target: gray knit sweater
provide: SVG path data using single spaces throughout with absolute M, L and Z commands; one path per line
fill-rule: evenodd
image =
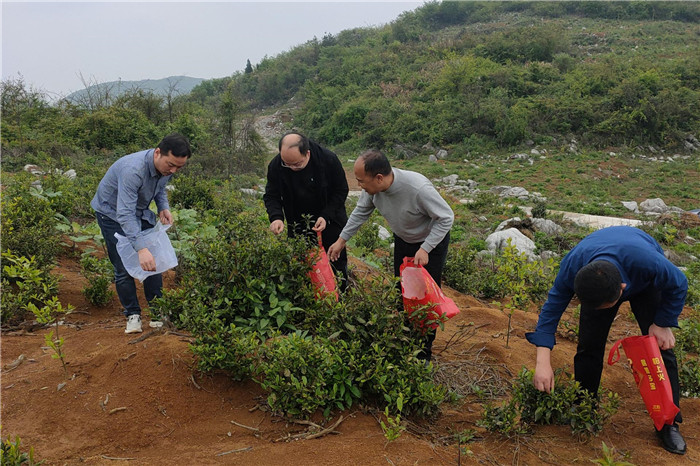
M 441 242 L 452 227 L 454 216 L 453 211 L 428 179 L 420 173 L 393 168 L 394 179 L 392 184 L 387 190 L 371 196 L 363 190 L 357 204 L 340 236 L 347 242 L 367 220 L 375 208 L 384 216 L 393 232 L 400 238 L 408 243 L 422 243 L 420 247 L 429 253 Z

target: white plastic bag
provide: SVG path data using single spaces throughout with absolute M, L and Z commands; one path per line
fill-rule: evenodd
M 128 273 L 133 277 L 143 282 L 146 277 L 164 272 L 178 265 L 177 257 L 166 232 L 171 225 L 163 225 L 158 221 L 156 226 L 148 231 L 143 237 L 146 247 L 152 254 L 156 263 L 156 271 L 147 271 L 142 269 L 139 261 L 138 254 L 130 242 L 125 236 L 115 233 L 117 240 L 117 250 Z

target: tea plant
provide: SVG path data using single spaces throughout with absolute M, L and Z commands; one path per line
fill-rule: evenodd
M 50 204 L 46 199 L 32 196 L 24 185 L 9 185 L 3 194 L 0 206 L 1 211 L 2 251 L 12 251 L 16 256 L 33 257 L 38 268 L 47 269 L 52 267 L 60 249 L 60 240 L 56 228 L 57 222 Z
M 519 309 L 527 302 L 545 297 L 554 279 L 556 265 L 551 258 L 546 261 L 534 260 L 530 261 L 525 253 L 518 251 L 508 238 L 507 245 L 496 258 L 496 280 L 501 291 L 501 296 L 509 296 L 513 305 Z
M 198 369 L 205 372 L 219 369 L 225 371 L 235 380 L 243 380 L 251 376 L 253 372 L 258 351 L 261 343 L 257 334 L 253 332 L 248 332 L 231 324 L 224 326 L 220 319 L 212 319 L 207 322 L 200 322 L 201 328 L 195 341 L 190 347 L 196 358 Z
M 83 288 L 82 292 L 86 299 L 93 305 L 102 307 L 110 303 L 114 295 L 114 293 L 110 287 L 113 280 L 113 267 L 108 258 L 104 258 L 100 259 L 94 256 L 87 254 L 81 260 L 81 270 L 84 277 L 88 280 L 88 284 Z
M 68 374 L 65 359 L 65 354 L 63 349 L 64 343 L 64 339 L 59 336 L 59 316 L 69 313 L 74 309 L 70 304 L 67 308 L 63 307 L 56 296 L 54 296 L 46 301 L 42 307 L 38 307 L 33 303 L 29 303 L 27 307 L 35 316 L 38 322 L 42 324 L 54 325 L 55 329 L 50 331 L 45 337 L 45 344 L 54 351 L 51 358 L 60 359 L 66 378 Z
M 58 292 L 58 278 L 50 274 L 46 269 L 40 268 L 34 257 L 28 258 L 16 255 L 8 251 L 2 253 L 3 268 L 1 273 L 2 281 L 2 291 L 0 295 L 3 325 L 20 323 L 25 317 L 30 303 L 42 307 L 46 301 Z
M 34 458 L 34 450 L 31 446 L 28 453 L 21 450 L 21 440 L 17 435 L 14 441 L 11 441 L 9 437 L 3 440 L 2 439 L 0 454 L 1 462 L 3 466 L 18 466 L 22 465 L 31 466 L 37 466 L 43 463 L 43 461 L 36 462 Z
M 170 193 L 169 198 L 173 205 L 176 205 L 184 209 L 195 209 L 202 212 L 214 208 L 214 196 L 211 181 L 201 177 L 195 176 L 176 176 L 172 183 L 174 189 Z
M 686 397 L 700 397 L 700 320 L 696 317 L 692 318 L 679 320 L 679 330 L 676 331 L 676 346 L 674 350 L 678 361 L 679 369 L 679 382 L 682 395 Z
M 561 372 L 555 375 L 556 390 L 548 394 L 537 390 L 532 383 L 533 372 L 523 368 L 513 385 L 513 394 L 511 399 L 498 407 L 488 405 L 479 424 L 489 430 L 500 432 L 508 436 L 528 431 L 533 424 L 551 424 L 570 425 L 573 434 L 586 435 L 595 435 L 601 431 L 606 420 L 615 413 L 619 404 L 619 396 L 609 391 L 602 402 L 587 391 L 581 388 L 578 382 L 562 377 Z
M 272 339 L 261 351 L 261 357 L 256 372 L 260 377 L 259 383 L 268 393 L 268 403 L 273 410 L 283 412 L 293 416 L 302 416 L 307 417 L 320 408 L 324 408 L 324 415 L 328 416 L 331 408 L 345 409 L 350 407 L 354 401 L 361 397 L 361 393 L 340 348 L 323 339 L 306 336 L 300 331 L 286 336 L 282 336 Z M 340 379 L 341 385 L 331 379 Z
M 395 440 L 399 438 L 406 428 L 401 422 L 401 416 L 400 411 L 394 418 L 390 415 L 388 406 L 384 411 L 384 415 L 387 421 L 386 423 L 380 419 L 380 425 L 384 434 L 385 438 L 390 442 Z

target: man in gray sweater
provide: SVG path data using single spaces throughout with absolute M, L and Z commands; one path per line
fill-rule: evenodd
M 437 284 L 441 285 L 442 272 L 445 265 L 450 237 L 449 233 L 454 220 L 454 212 L 428 179 L 419 173 L 393 168 L 384 154 L 376 150 L 369 150 L 360 155 L 354 165 L 354 174 L 363 191 L 339 238 L 328 250 L 328 255 L 331 261 L 337 260 L 348 241 L 368 219 L 375 208 L 383 215 L 394 233 L 394 273 L 398 278 L 404 257 L 414 257 L 414 263 L 425 267 Z M 432 355 L 431 349 L 435 335 L 435 331 L 429 331 L 426 337 L 423 354 L 418 355 L 420 359 L 430 360 Z

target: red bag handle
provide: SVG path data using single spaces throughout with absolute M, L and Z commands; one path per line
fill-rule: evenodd
M 609 353 L 608 360 L 608 365 L 612 365 L 619 361 L 620 357 L 620 354 L 619 347 L 623 340 L 624 339 L 619 339 L 621 340 L 616 341 L 611 349 Z
M 414 264 L 414 257 L 404 257 L 403 260 L 403 264 L 406 266 L 411 265 L 409 266 L 420 267 Z
M 319 247 L 323 248 L 322 243 L 322 233 L 321 231 L 317 231 L 317 235 L 318 243 Z

